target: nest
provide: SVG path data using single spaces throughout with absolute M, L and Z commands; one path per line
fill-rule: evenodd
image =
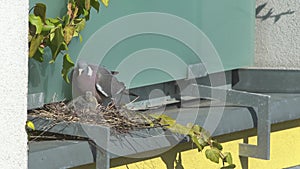
M 87 108 L 76 109 L 70 108 L 69 104 L 65 101 L 61 101 L 61 102 L 46 104 L 41 108 L 36 109 L 28 111 L 28 115 L 32 117 L 37 117 L 51 120 L 56 123 L 62 122 L 66 122 L 70 123 L 75 122 L 90 124 L 95 125 L 100 125 L 109 127 L 116 133 L 127 133 L 134 130 L 146 129 L 150 128 L 161 127 L 158 120 L 151 117 L 140 112 L 134 111 L 129 110 L 123 107 L 117 108 L 114 106 L 103 106 L 98 104 L 95 109 L 91 109 Z

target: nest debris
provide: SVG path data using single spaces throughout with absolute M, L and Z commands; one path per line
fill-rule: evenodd
M 114 106 L 103 106 L 98 104 L 95 110 L 87 109 L 71 109 L 66 101 L 62 101 L 60 102 L 46 104 L 42 107 L 37 109 L 31 110 L 28 111 L 28 115 L 32 117 L 37 117 L 51 120 L 56 123 L 62 122 L 73 123 L 71 122 L 87 123 L 85 124 L 100 125 L 110 127 L 116 133 L 127 133 L 134 130 L 154 128 L 157 127 L 162 127 L 157 119 L 147 115 L 140 112 L 129 110 L 123 107 L 117 108 Z

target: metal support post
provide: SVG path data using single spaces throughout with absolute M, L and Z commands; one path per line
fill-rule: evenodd
M 223 89 L 215 87 L 199 85 L 195 84 L 188 88 L 189 91 L 199 91 L 199 93 L 193 92 L 189 92 L 187 93 L 198 95 L 200 93 L 200 98 L 209 98 L 238 105 L 256 108 L 257 112 L 257 126 L 253 126 L 257 128 L 257 145 L 252 145 L 244 143 L 239 146 L 239 156 L 258 158 L 267 160 L 270 159 L 270 136 L 271 124 L 270 117 L 269 104 L 270 96 L 261 94 L 245 92 L 246 91 L 239 91 L 231 89 Z

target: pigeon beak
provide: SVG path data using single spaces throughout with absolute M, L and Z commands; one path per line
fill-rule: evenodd
M 78 69 L 79 73 L 78 77 L 79 76 L 82 74 L 83 70 L 84 69 Z

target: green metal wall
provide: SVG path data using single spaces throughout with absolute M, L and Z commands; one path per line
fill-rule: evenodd
M 98 15 L 94 10 L 91 15 L 91 19 L 87 22 L 86 29 L 82 32 L 83 38 L 82 44 L 77 40 L 73 40 L 70 45 L 69 52 L 75 62 L 78 57 L 94 63 L 103 65 L 110 69 L 120 71 L 119 79 L 125 82 L 128 87 L 132 88 L 186 78 L 188 65 L 204 62 L 209 73 L 224 71 L 242 67 L 249 66 L 253 63 L 254 47 L 254 18 L 255 0 L 190 0 L 185 2 L 177 0 L 111 0 L 109 8 L 102 7 Z M 33 60 L 29 61 L 29 94 L 40 93 L 44 93 L 45 98 L 45 102 L 55 101 L 71 97 L 71 86 L 65 83 L 61 77 L 62 58 L 58 57 L 57 62 L 50 65 L 46 63 L 38 63 Z M 68 1 L 56 0 L 47 1 L 45 0 L 30 0 L 30 7 L 39 1 L 47 4 L 47 15 L 53 17 L 64 12 L 64 4 Z M 143 29 L 146 24 L 147 32 L 135 34 L 115 42 L 113 42 L 118 35 L 136 28 Z M 127 15 L 138 13 L 149 16 L 147 12 L 156 12 L 152 18 L 138 19 Z M 194 29 L 202 33 L 201 37 L 192 34 Z M 128 25 L 131 17 L 137 21 L 132 25 Z M 165 32 L 160 34 L 161 26 Z M 177 37 L 175 32 L 183 34 Z M 213 48 L 207 47 L 208 41 L 210 44 Z M 175 27 L 172 21 L 175 19 L 176 22 Z M 183 36 L 185 40 L 179 39 Z M 170 17 L 170 20 L 163 19 Z M 115 20 L 121 17 L 123 19 Z M 113 46 L 104 46 L 108 44 Z M 150 69 L 143 69 L 151 67 Z

